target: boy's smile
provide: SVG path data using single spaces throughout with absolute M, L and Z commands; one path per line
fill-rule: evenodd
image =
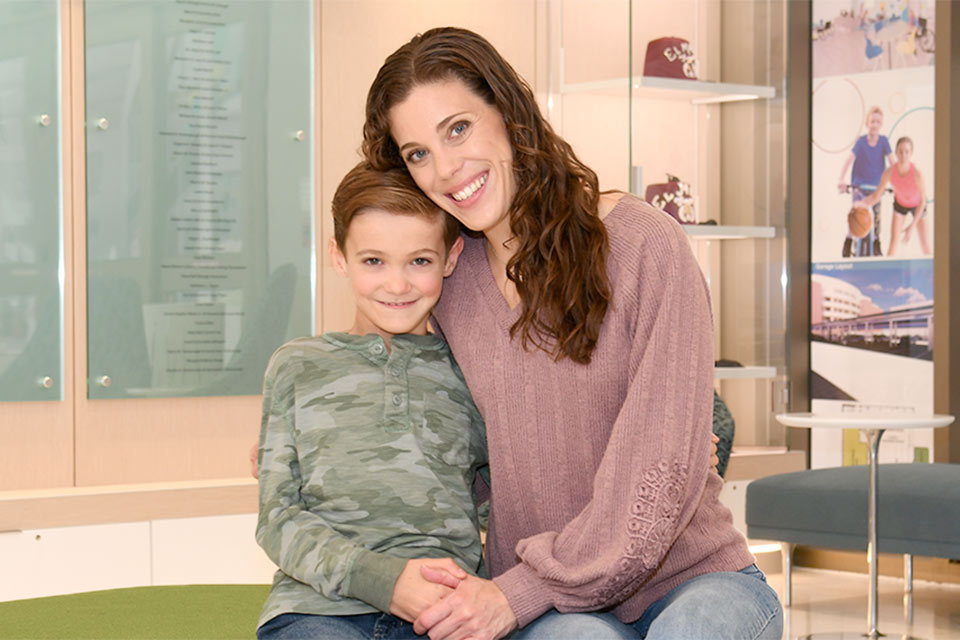
M 373 209 L 365 211 L 353 218 L 348 229 L 344 251 L 340 251 L 333 240 L 330 246 L 331 258 L 337 271 L 350 280 L 356 303 L 355 322 L 349 333 L 361 335 L 372 333 L 380 334 L 389 347 L 391 336 L 399 334 L 426 335 L 429 315 L 440 296 L 443 278 L 452 272 L 463 245 L 460 238 L 448 253 L 444 245 L 444 227 L 442 218 L 396 213 Z

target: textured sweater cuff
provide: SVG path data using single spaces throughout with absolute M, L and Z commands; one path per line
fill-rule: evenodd
M 388 614 L 395 584 L 407 563 L 405 559 L 365 550 L 360 551 L 352 564 L 348 586 L 345 596 L 361 600 L 375 607 L 379 610 Z
M 505 595 L 518 622 L 518 626 L 522 628 L 555 606 L 553 600 L 553 595 L 544 582 L 527 564 L 520 563 L 493 580 Z

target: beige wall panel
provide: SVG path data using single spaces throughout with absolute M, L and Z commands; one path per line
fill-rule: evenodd
M 333 231 L 328 207 L 340 178 L 359 160 L 366 94 L 382 62 L 389 54 L 416 34 L 432 27 L 452 25 L 474 30 L 490 40 L 519 73 L 533 83 L 536 71 L 536 3 L 532 0 L 501 0 L 480 2 L 463 0 L 324 0 L 321 5 L 322 34 L 319 39 L 321 50 L 322 122 L 320 162 L 321 170 L 321 206 L 317 213 L 324 248 Z M 353 324 L 353 301 L 346 283 L 335 275 L 325 248 L 320 255 L 323 305 L 322 330 L 345 330 Z
M 76 448 L 77 486 L 241 477 L 249 475 L 248 452 L 260 431 L 260 396 L 149 399 L 141 400 L 90 400 L 78 393 Z
M 72 409 L 67 401 L 60 402 L 0 403 L 0 458 L 4 462 L 0 466 L 0 491 L 11 490 L 70 486 L 73 481 L 73 440 Z
M 703 142 L 698 140 L 696 125 L 697 108 L 685 100 L 671 100 L 655 99 L 654 93 L 650 99 L 642 97 L 634 101 L 633 114 L 633 163 L 642 167 L 644 185 L 665 182 L 669 173 L 690 184 L 694 197 L 701 196 L 701 187 L 696 178 L 699 153 L 706 153 Z M 700 176 L 702 182 L 709 176 Z
M 148 483 L 48 490 L 10 491 L 0 493 L 0 532 L 5 531 L 124 522 L 217 515 L 252 513 L 256 512 L 258 487 L 255 479 L 248 477 L 202 482 Z
M 562 124 L 559 130 L 565 139 L 573 148 L 579 159 L 597 173 L 601 189 L 629 190 L 629 104 L 624 91 L 624 96 L 617 96 L 577 93 L 562 96 Z
M 562 25 L 561 44 L 563 48 L 563 81 L 568 84 L 623 78 L 629 76 L 629 34 L 626 27 L 629 23 L 629 2 L 622 0 L 565 0 L 553 4 L 562 12 Z M 611 25 L 624 25 L 619 30 L 611 29 Z M 635 75 L 642 71 L 634 68 Z

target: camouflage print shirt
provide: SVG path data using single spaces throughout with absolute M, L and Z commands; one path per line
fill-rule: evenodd
M 394 584 L 409 558 L 451 557 L 466 570 L 476 574 L 481 562 L 481 546 L 475 502 L 472 488 L 477 468 L 487 462 L 484 425 L 446 343 L 434 336 L 395 335 L 389 352 L 380 336 L 328 333 L 321 336 L 296 339 L 276 350 L 265 373 L 259 456 L 259 516 L 255 538 L 279 568 L 258 624 L 288 612 L 323 615 L 349 615 L 388 610 Z

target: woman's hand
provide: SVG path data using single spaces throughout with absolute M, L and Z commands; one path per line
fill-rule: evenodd
M 424 558 L 409 560 L 395 584 L 390 604 L 390 613 L 411 623 L 426 609 L 451 593 L 468 574 L 450 558 Z M 421 572 L 425 568 L 435 580 L 426 580 Z
M 422 612 L 414 623 L 414 631 L 419 634 L 426 632 L 431 640 L 494 640 L 503 637 L 517 627 L 517 620 L 505 596 L 494 582 L 468 575 L 458 587 L 440 601 Z M 430 566 L 422 570 L 423 577 L 431 581 L 438 581 L 442 579 Z

